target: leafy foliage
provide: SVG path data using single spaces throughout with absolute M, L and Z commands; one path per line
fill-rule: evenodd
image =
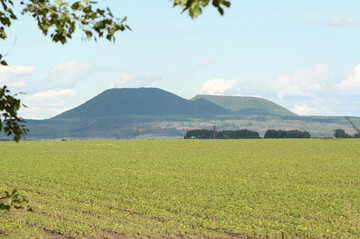
M 215 132 L 215 138 L 218 139 L 259 139 L 260 137 L 258 132 L 253 131 L 245 129 L 241 129 L 243 130 L 225 130 L 217 132 Z M 184 139 L 213 139 L 214 137 L 214 132 L 215 131 L 211 130 L 193 129 L 195 130 L 188 130 L 185 136 L 184 135 Z
M 11 208 L 20 209 L 27 209 L 28 211 L 32 211 L 32 209 L 29 205 L 29 201 L 27 197 L 24 196 L 19 194 L 15 188 L 12 192 L 5 191 L 2 193 L 6 195 L 2 196 L 2 198 L 0 193 L 0 211 L 5 210 L 9 211 Z
M 260 137 L 258 132 L 245 129 L 240 129 L 242 130 L 225 130 L 218 132 L 217 136 L 215 137 L 218 139 L 259 139 Z
M 207 0 L 174 0 L 174 6 L 179 6 L 183 8 L 183 12 L 188 11 L 190 16 L 193 18 L 195 18 L 201 15 L 204 7 L 205 7 L 211 2 L 214 7 L 217 8 L 218 12 L 222 15 L 224 14 L 224 10 L 223 6 L 229 8 L 231 4 L 230 1 L 224 0 L 211 0 L 213 1 Z
M 311 134 L 310 133 L 306 131 L 292 130 L 287 131 L 285 130 L 274 130 L 270 129 L 265 132 L 264 138 L 311 138 Z
M 121 19 L 115 18 L 109 8 L 104 9 L 93 9 L 93 3 L 96 3 L 88 0 L 78 1 L 71 4 L 62 0 L 56 0 L 54 5 L 50 0 L 31 0 L 27 1 L 21 1 L 21 4 L 25 6 L 21 14 L 29 14 L 36 19 L 39 28 L 46 36 L 49 32 L 49 30 L 53 29 L 50 35 L 53 41 L 65 44 L 75 31 L 77 26 L 85 33 L 86 39 L 91 39 L 92 37 L 95 41 L 99 38 L 104 37 L 110 41 L 115 41 L 115 37 L 114 34 L 118 31 L 125 31 L 126 29 L 130 30 L 130 27 L 124 23 L 128 19 L 125 17 Z
M 17 113 L 21 105 L 20 99 L 15 98 L 16 94 L 13 96 L 9 94 L 10 92 L 5 85 L 0 90 L 0 112 L 4 112 L 0 116 L 0 133 L 3 129 L 7 136 L 14 134 L 14 138 L 13 138 L 16 142 L 20 142 L 21 137 L 29 131 L 24 124 L 18 124 L 25 121 L 18 117 Z
M 94 2 L 88 0 L 78 1 L 74 2 L 71 4 L 62 0 L 56 0 L 55 2 L 48 0 L 29 0 L 20 2 L 23 7 L 21 13 L 23 15 L 27 14 L 33 17 L 37 22 L 39 28 L 45 36 L 50 32 L 50 36 L 54 42 L 59 42 L 64 44 L 71 38 L 78 26 L 85 34 L 85 38 L 97 40 L 99 38 L 104 37 L 108 40 L 115 41 L 115 33 L 118 31 L 124 31 L 131 28 L 124 22 L 128 19 L 125 17 L 121 19 L 115 18 L 109 8 L 104 9 L 93 9 Z M 0 13 L 0 20 L 2 27 L 0 27 L 0 38 L 6 39 L 5 27 L 11 27 L 11 20 L 17 20 L 17 16 L 15 15 L 10 7 L 14 4 L 11 0 L 1 0 L 1 2 L 3 9 Z
M 311 138 L 311 136 L 309 132 L 305 131 L 293 130 L 288 130 L 286 134 L 286 138 Z
M 207 130 L 195 129 L 193 130 L 188 130 L 185 136 L 184 135 L 184 139 L 213 139 L 214 134 L 213 130 Z
M 285 138 L 286 136 L 286 131 L 284 130 L 274 130 L 270 129 L 266 131 L 264 135 L 264 138 Z
M 334 132 L 334 137 L 337 138 L 351 138 L 351 137 L 350 135 L 346 133 L 344 129 L 336 129 Z

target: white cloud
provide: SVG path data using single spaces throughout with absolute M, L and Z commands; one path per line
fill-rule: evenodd
M 20 81 L 16 81 L 14 82 L 9 84 L 10 87 L 13 87 L 11 86 L 19 88 L 24 88 L 28 86 L 28 82 L 27 82 L 24 80 L 18 80 Z
M 317 18 L 309 18 L 311 19 L 303 20 L 302 23 L 305 24 L 315 24 L 319 23 L 319 19 Z
M 335 85 L 335 88 L 340 89 L 345 89 L 349 90 L 354 89 L 360 89 L 360 64 L 359 64 L 353 69 L 352 73 L 339 84 Z
M 22 118 L 27 119 L 47 119 L 55 116 L 63 112 L 71 109 L 75 107 L 75 105 L 70 105 L 72 106 L 62 107 L 45 107 L 43 106 L 39 107 L 29 106 L 26 108 L 21 108 L 19 112 L 19 116 L 20 114 Z
M 8 87 L 12 87 L 23 88 L 29 85 L 28 84 L 24 77 L 28 77 L 28 76 L 35 72 L 35 68 L 31 66 L 19 65 L 13 65 L 11 66 L 0 66 L 0 85 L 7 85 Z
M 213 63 L 216 61 L 213 59 L 207 59 L 202 61 L 196 66 L 205 66 Z
M 349 26 L 360 25 L 360 21 L 356 20 L 353 18 L 349 16 L 345 16 L 338 18 L 334 18 L 330 20 L 324 22 L 325 25 L 341 27 Z
M 290 110 L 299 115 L 315 115 L 320 113 L 320 111 L 318 109 L 306 106 L 305 104 L 295 104 L 293 108 Z
M 72 61 L 70 62 L 62 63 L 53 67 L 50 71 L 48 76 L 44 81 L 44 86 L 47 88 L 69 88 L 73 86 L 79 81 L 83 80 L 84 79 L 88 76 L 92 69 L 92 64 L 80 63 L 76 61 Z
M 227 90 L 233 87 L 238 81 L 234 79 L 232 80 L 226 80 L 222 78 L 214 78 L 216 79 L 209 80 L 203 84 L 199 90 L 198 89 L 197 94 L 207 94 L 220 95 L 226 91 Z
M 342 17 L 334 18 L 327 20 L 322 21 L 317 18 L 312 18 L 305 20 L 302 21 L 303 24 L 323 24 L 329 26 L 342 27 L 355 26 L 360 25 L 360 20 L 357 20 L 350 16 L 344 16 Z
M 162 79 L 162 76 L 158 74 L 153 74 L 149 75 L 142 72 L 136 72 L 132 73 L 124 73 L 120 78 L 120 79 L 114 81 L 110 86 L 111 88 L 132 87 L 143 87 L 151 85 L 152 82 L 158 80 Z
M 22 108 L 20 112 L 21 117 L 25 118 L 38 119 L 50 118 L 64 111 L 72 108 L 75 106 L 73 102 L 75 102 L 77 97 L 77 93 L 73 90 L 67 89 L 57 91 L 55 90 L 50 90 L 36 93 L 26 97 L 22 101 L 28 108 Z
M 249 12 L 248 16 L 253 17 L 259 16 L 259 12 L 257 11 L 255 11 L 250 13 Z
M 39 102 L 46 101 L 46 102 L 50 101 L 54 99 L 58 99 L 59 97 L 63 97 L 72 96 L 76 95 L 76 92 L 72 90 L 68 89 L 58 91 L 52 90 L 36 93 L 27 98 L 27 100 L 34 102 Z
M 328 65 L 322 64 L 318 64 L 312 68 L 305 68 L 297 69 L 289 73 L 285 73 L 277 75 L 270 85 L 271 90 L 277 94 L 279 98 L 283 98 L 285 96 L 298 96 L 315 97 L 314 92 L 321 91 L 326 84 L 328 79 L 328 75 L 330 68 Z
M 214 59 L 208 58 L 210 59 L 206 59 L 201 61 L 196 65 L 194 67 L 192 70 L 196 70 L 202 67 L 210 65 L 216 62 Z
M 35 70 L 35 68 L 31 66 L 17 65 L 14 65 L 10 66 L 0 66 L 0 75 L 2 78 L 6 76 L 13 75 L 24 75 L 33 73 Z

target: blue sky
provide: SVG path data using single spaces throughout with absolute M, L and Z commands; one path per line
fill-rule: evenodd
M 83 103 L 105 90 L 114 87 L 157 87 L 174 93 L 188 99 L 198 94 L 212 94 L 262 97 L 273 101 L 301 115 L 347 115 L 360 116 L 360 49 L 359 45 L 360 33 L 360 2 L 353 0 L 344 1 L 338 0 L 285 1 L 275 0 L 231 1 L 232 7 L 226 10 L 223 18 L 210 6 L 197 20 L 192 20 L 178 8 L 173 8 L 170 1 L 153 1 L 109 0 L 101 2 L 101 6 L 109 6 L 117 17 L 128 16 L 128 23 L 134 30 L 117 34 L 115 44 L 102 39 L 97 42 L 81 40 L 81 32 L 77 33 L 67 45 L 55 44 L 38 30 L 35 21 L 24 15 L 7 30 L 8 39 L 1 42 L 1 53 L 5 54 L 10 67 L 0 67 L 0 85 L 8 85 L 12 92 L 27 92 L 20 97 L 29 108 L 20 110 L 21 116 L 25 118 L 41 119 L 49 118 Z

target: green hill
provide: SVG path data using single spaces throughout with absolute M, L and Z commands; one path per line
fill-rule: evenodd
M 105 91 L 81 105 L 75 108 L 57 115 L 52 119 L 76 119 L 83 118 L 106 117 L 120 116 L 137 115 L 147 116 L 152 115 L 180 115 L 189 116 L 218 115 L 229 114 L 229 111 L 209 101 L 202 99 L 191 101 L 184 99 L 172 93 L 156 88 L 122 88 L 120 89 L 110 89 Z
M 31 130 L 27 137 L 31 139 L 44 139 L 71 138 L 75 139 L 100 138 L 130 139 L 137 138 L 179 138 L 183 137 L 188 129 L 212 129 L 214 125 L 220 130 L 232 130 L 245 129 L 258 131 L 262 136 L 267 129 L 277 129 L 309 131 L 313 137 L 332 137 L 334 129 L 343 129 L 350 134 L 355 134 L 354 130 L 344 117 L 310 116 L 298 116 L 286 109 L 268 100 L 252 97 L 212 96 L 206 95 L 197 96 L 190 100 L 187 100 L 169 92 L 155 88 L 125 88 L 107 90 L 98 95 L 81 105 L 47 120 L 26 120 L 26 126 Z M 360 118 L 352 118 L 356 125 L 360 125 Z M 6 139 L 4 134 L 0 132 L 0 139 Z
M 213 103 L 219 106 L 229 110 L 236 114 L 247 115 L 260 115 L 293 116 L 297 116 L 296 114 L 277 104 L 268 100 L 261 98 L 253 97 L 231 96 L 226 96 L 204 95 L 198 95 L 191 100 L 195 100 L 203 99 Z

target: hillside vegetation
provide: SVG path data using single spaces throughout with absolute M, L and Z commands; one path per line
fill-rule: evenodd
M 26 138 L 35 139 L 76 138 L 112 138 L 120 139 L 143 138 L 182 138 L 189 129 L 211 129 L 214 125 L 220 130 L 235 130 L 246 129 L 259 132 L 262 137 L 268 129 L 296 130 L 307 131 L 314 137 L 332 137 L 335 129 L 343 129 L 351 135 L 355 132 L 343 117 L 309 116 L 305 117 L 296 115 L 290 111 L 270 101 L 254 97 L 210 96 L 197 96 L 191 100 L 187 100 L 167 91 L 155 88 L 123 88 L 121 89 L 110 89 L 105 91 L 77 107 L 46 120 L 27 120 L 26 126 L 31 130 Z M 360 118 L 352 118 L 356 125 L 360 125 Z M 6 136 L 0 133 L 0 139 Z
M 216 115 L 229 114 L 228 110 L 221 107 L 208 101 L 200 99 L 193 101 L 189 101 L 169 92 L 155 88 L 122 88 L 120 89 L 109 89 L 81 105 L 54 117 L 53 119 L 72 119 L 85 118 L 104 117 L 140 115 L 146 116 L 147 115 L 159 116 L 174 115 L 196 116 L 207 115 Z
M 245 115 L 263 115 L 286 116 L 297 116 L 296 114 L 277 104 L 268 100 L 261 98 L 254 97 L 232 96 L 227 96 L 205 95 L 198 95 L 191 100 L 197 101 L 195 100 L 203 99 L 211 102 L 217 105 L 226 109 L 230 110 L 236 114 Z

